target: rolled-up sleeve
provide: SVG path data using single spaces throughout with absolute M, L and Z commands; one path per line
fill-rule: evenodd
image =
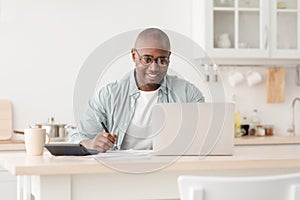
M 82 140 L 91 139 L 95 137 L 98 133 L 102 131 L 102 128 L 100 124 L 102 120 L 103 121 L 106 122 L 105 104 L 105 89 L 101 89 L 89 102 L 85 112 L 81 120 L 80 121 L 79 127 L 77 131 L 70 135 L 69 140 L 70 143 L 78 143 L 82 141 Z

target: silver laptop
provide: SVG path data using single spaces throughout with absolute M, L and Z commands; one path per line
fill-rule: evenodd
M 155 155 L 199 155 L 203 156 L 210 155 L 233 155 L 234 139 L 234 103 L 160 103 L 153 106 L 150 129 L 153 137 L 153 151 Z

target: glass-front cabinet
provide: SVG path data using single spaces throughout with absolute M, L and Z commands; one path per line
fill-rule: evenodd
M 206 14 L 205 47 L 211 57 L 223 57 L 244 58 L 289 57 L 293 56 L 296 57 L 300 55 L 299 40 L 300 35 L 299 26 L 299 4 L 300 0 L 214 0 L 210 1 L 206 1 Z
M 271 22 L 272 30 L 271 35 L 272 41 L 271 50 L 271 54 L 273 57 L 286 58 L 286 57 L 293 58 L 300 58 L 300 5 L 300 0 L 273 0 L 271 4 Z

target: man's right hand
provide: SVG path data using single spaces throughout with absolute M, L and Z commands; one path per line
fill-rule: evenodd
M 116 142 L 116 137 L 118 137 L 114 134 L 111 134 L 104 131 L 99 133 L 98 133 L 95 138 L 87 140 L 84 140 L 79 143 L 88 149 L 93 149 L 98 151 L 102 153 L 106 152 L 108 150 L 113 147 Z

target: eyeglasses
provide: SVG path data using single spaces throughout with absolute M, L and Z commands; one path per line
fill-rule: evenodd
M 153 56 L 147 55 L 140 56 L 140 55 L 137 50 L 138 49 L 134 49 L 136 52 L 138 56 L 141 63 L 145 66 L 149 66 L 155 61 L 159 66 L 165 68 L 163 67 L 168 67 L 169 63 L 170 62 L 169 57 L 158 57 L 155 59 L 154 60 Z

